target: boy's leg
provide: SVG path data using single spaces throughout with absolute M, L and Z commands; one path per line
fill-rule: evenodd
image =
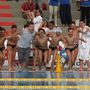
M 0 70 L 2 70 L 3 62 L 3 55 L 1 51 L 0 52 Z
M 47 63 L 48 51 L 45 51 L 44 54 L 44 63 L 46 66 Z
M 12 61 L 12 47 L 10 46 L 7 47 L 8 53 L 8 61 L 9 67 L 9 71 L 12 71 L 12 66 L 13 68 Z
M 87 61 L 87 71 L 90 71 L 90 61 Z
M 68 50 L 66 50 L 66 52 L 68 56 L 69 59 L 68 64 L 69 65 L 68 69 L 71 70 L 71 61 L 72 63 L 71 56 L 71 52 Z
M 79 71 L 83 71 L 83 60 L 79 59 L 80 61 L 80 67 Z
M 39 68 L 41 71 L 42 61 L 43 54 L 41 50 L 39 50 Z
M 71 52 L 71 70 L 72 68 L 75 63 L 75 50 Z
M 34 59 L 33 70 L 35 70 L 36 65 L 38 58 L 38 48 L 35 48 L 34 55 Z
M 54 66 L 57 54 L 57 50 L 56 48 L 53 52 L 53 57 L 51 65 L 51 69 L 54 70 Z

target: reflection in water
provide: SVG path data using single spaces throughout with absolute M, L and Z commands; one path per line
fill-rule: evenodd
M 90 72 L 87 72 L 83 71 L 85 72 L 81 71 L 77 73 L 79 73 L 79 78 L 83 79 L 84 78 L 90 78 Z
M 26 70 L 23 71 L 13 72 L 0 72 L 0 78 L 42 78 L 40 79 L 47 78 L 54 78 L 55 80 L 55 77 L 58 81 L 58 78 L 65 78 L 65 79 L 69 78 L 67 79 L 71 78 L 69 79 L 73 78 L 71 79 L 80 78 L 80 79 L 83 78 L 81 79 L 86 78 L 90 78 L 90 72 L 82 71 L 84 72 L 79 72 L 75 71 L 69 72 L 65 71 L 60 74 L 57 74 L 59 75 L 57 79 L 57 75 L 55 72 L 43 71 L 29 72 Z M 49 86 L 53 85 L 51 86 L 57 85 L 70 86 L 89 85 L 90 87 L 90 82 L 87 81 L 85 82 L 69 81 L 63 81 L 59 82 L 55 81 L 46 81 L 42 80 L 44 81 L 39 81 L 33 82 L 35 81 L 31 82 L 27 81 L 19 82 L 13 82 L 15 81 L 9 82 L 6 81 L 2 82 L 0 80 L 0 85 L 21 85 L 19 86 L 26 85 L 30 85 L 28 86 L 32 85 L 37 86 L 41 85 L 44 86 L 49 85 L 47 86 L 51 85 Z M 76 89 L 71 89 L 72 90 L 78 90 Z M 67 90 L 71 90 L 69 89 L 67 89 Z
M 0 76 L 2 76 L 0 78 L 14 78 L 14 74 L 15 76 L 14 72 L 0 72 Z M 0 85 L 13 85 L 14 82 L 12 81 L 2 81 L 1 83 L 0 81 Z
M 83 78 L 83 72 L 79 72 L 79 78 Z
M 90 72 L 87 72 L 87 78 L 90 78 Z

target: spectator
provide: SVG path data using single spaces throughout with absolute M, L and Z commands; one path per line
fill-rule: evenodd
M 81 13 L 81 20 L 86 21 L 86 25 L 89 25 L 90 23 L 90 0 L 84 1 L 86 0 L 82 1 L 80 5 Z
M 35 10 L 40 9 L 40 5 L 39 0 L 35 0 L 35 9 L 37 9 Z
M 34 24 L 34 30 L 37 32 L 43 20 L 42 16 L 41 18 L 41 13 L 39 9 L 35 11 L 35 16 L 31 15 L 30 16 Z
M 83 0 L 76 0 L 76 4 L 78 8 L 78 11 L 80 11 L 80 2 Z
M 68 24 L 69 25 L 72 21 L 71 13 L 70 0 L 60 0 L 60 12 L 61 22 L 63 26 L 67 25 Z
M 35 6 L 33 2 L 33 0 L 27 0 L 27 2 L 24 2 L 21 7 L 21 13 L 22 11 L 23 18 L 27 19 L 30 13 L 32 13 L 33 14 Z
M 56 27 L 55 26 L 55 22 L 54 21 L 50 21 L 48 24 L 49 31 L 48 29 L 47 33 L 53 34 L 51 33 L 55 33 Z
M 20 33 L 20 38 L 17 43 L 18 51 L 18 58 L 20 62 L 21 66 L 23 69 L 26 68 L 27 64 L 29 61 L 30 47 L 32 39 L 33 41 L 34 35 L 34 26 L 33 22 L 29 22 L 28 24 L 28 28 L 26 25 L 25 27 L 22 31 L 21 35 Z
M 48 23 L 47 19 L 43 19 L 43 20 L 39 28 L 41 29 L 41 28 L 45 30 L 46 33 L 48 30 Z
M 58 6 L 58 0 L 50 0 L 49 5 L 49 21 L 52 21 L 53 17 L 52 19 L 53 15 L 54 13 L 54 18 L 55 26 L 57 26 L 57 18 Z

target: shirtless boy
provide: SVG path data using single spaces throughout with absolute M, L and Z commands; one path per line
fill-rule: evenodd
M 57 31 L 57 27 L 55 27 L 55 23 L 52 21 L 49 22 L 49 30 L 47 31 L 47 35 L 49 35 L 49 39 L 50 39 L 50 45 L 49 45 L 48 63 L 50 61 L 50 58 L 51 58 L 51 54 L 53 54 L 53 58 L 52 58 L 52 64 L 51 64 L 51 68 L 52 70 L 54 69 L 54 63 L 55 63 L 56 55 L 57 54 L 57 43 L 59 39 L 61 38 L 61 33 L 63 32 L 60 30 Z M 56 32 L 57 31 L 57 32 Z
M 51 20 L 48 24 L 48 28 L 49 28 L 46 33 L 49 37 L 50 41 L 52 39 L 51 36 L 52 38 L 55 34 L 55 23 L 52 21 Z M 48 62 L 49 61 L 52 53 L 52 50 L 50 48 L 49 51 L 48 60 L 49 58 Z M 50 42 L 47 43 L 50 44 Z M 53 46 L 53 48 L 54 48 L 54 47 Z M 56 47 L 55 46 L 55 48 L 56 48 Z
M 70 23 L 70 28 L 72 28 L 73 32 L 73 36 L 75 37 L 79 37 L 79 31 L 80 33 L 79 28 L 79 26 L 78 28 L 73 20 L 71 24 Z M 74 65 L 77 58 L 78 50 L 78 41 L 76 42 L 77 46 L 74 50 L 74 58 L 73 65 Z
M 73 32 L 73 36 L 75 37 L 79 37 L 79 33 L 83 33 L 82 30 L 81 31 L 78 25 L 77 27 L 74 21 L 72 21 L 71 25 L 70 23 L 70 28 L 72 28 Z M 77 58 L 78 51 L 78 47 L 77 48 L 74 49 L 74 58 L 73 65 L 74 65 Z M 78 46 L 78 41 L 76 39 L 76 42 L 75 42 L 77 46 Z
M 54 69 L 54 65 L 57 53 L 58 49 L 59 41 L 63 41 L 65 44 L 65 40 L 63 36 L 62 35 L 61 31 L 59 30 L 55 30 L 55 34 L 52 36 L 51 37 L 49 48 L 50 51 L 51 49 L 51 54 L 53 54 L 53 57 L 51 67 L 52 71 Z
M 1 71 L 4 61 L 4 47 L 5 49 L 4 45 L 4 41 L 6 40 L 5 33 L 4 35 L 5 29 L 1 27 L 0 28 L 0 69 Z
M 83 40 L 81 41 L 85 42 L 82 38 L 76 37 L 73 36 L 73 32 L 72 28 L 68 28 L 68 34 L 69 35 L 65 36 L 66 44 L 66 51 L 69 58 L 69 63 L 68 61 L 69 67 L 68 69 L 71 70 L 74 64 L 74 61 L 76 57 L 75 54 L 75 49 L 78 47 L 76 43 L 78 40 Z
M 10 34 L 11 34 L 8 39 L 7 45 L 8 53 L 8 57 L 9 67 L 9 71 L 12 71 L 13 69 L 14 63 L 16 52 L 16 45 L 18 40 L 18 36 L 14 34 L 18 33 L 17 32 L 17 26 L 16 25 L 12 25 L 11 27 Z
M 47 43 L 49 39 L 47 35 L 45 34 L 45 30 L 43 29 L 39 29 L 38 35 L 36 35 L 35 40 L 35 45 L 38 49 L 39 55 L 39 61 L 40 59 L 39 64 L 39 69 L 41 69 L 41 65 L 43 64 L 44 65 L 48 64 L 47 63 L 48 50 Z M 43 59 L 44 58 L 44 62 L 42 61 Z M 45 57 L 43 57 L 43 56 L 44 56 Z M 34 62 L 35 62 L 35 61 L 34 60 Z

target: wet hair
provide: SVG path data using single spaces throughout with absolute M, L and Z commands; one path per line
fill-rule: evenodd
M 47 28 L 48 26 L 48 20 L 44 18 L 43 21 L 45 21 L 47 24 Z
M 5 30 L 5 28 L 0 26 L 0 30 Z
M 85 24 L 85 21 L 81 19 L 80 22 L 84 22 Z
M 1 25 L 0 27 L 0 31 L 2 29 Z
M 5 28 L 1 27 L 0 28 L 0 32 L 5 32 L 6 31 Z
M 69 27 L 68 30 L 69 31 L 73 29 Z
M 27 28 L 30 24 L 31 25 L 35 24 L 31 21 L 28 21 L 26 24 Z
M 72 25 L 73 24 L 75 24 L 75 21 L 72 21 L 69 25 L 70 28 Z
M 27 22 L 24 26 L 24 28 L 28 27 L 28 26 Z
M 55 22 L 53 21 L 48 22 L 52 24 L 55 25 Z
M 72 21 L 71 24 L 75 24 L 75 21 Z
M 17 25 L 12 25 L 11 28 L 14 29 L 12 28 L 17 28 Z
M 41 32 L 39 31 L 43 31 L 45 35 L 45 30 L 41 28 L 37 31 Z
M 2 30 L 4 30 L 6 29 L 2 27 Z
M 38 10 L 40 13 L 41 14 L 42 14 L 42 10 L 40 9 L 36 9 L 35 12 L 35 14 Z

